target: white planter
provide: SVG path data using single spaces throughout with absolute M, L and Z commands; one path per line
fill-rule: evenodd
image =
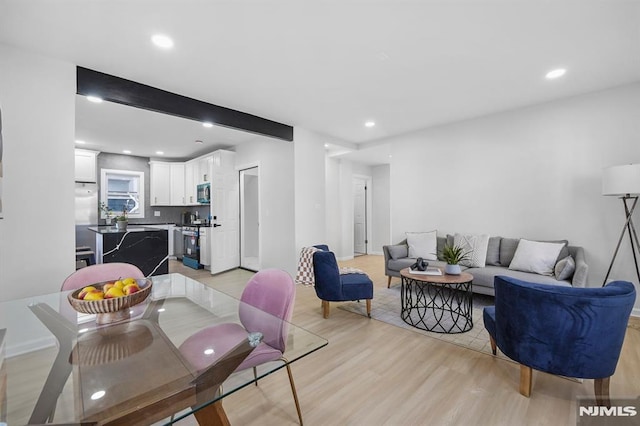
M 118 220 L 117 222 L 116 220 L 116 227 L 118 230 L 125 231 L 127 228 L 128 221 L 122 221 Z
M 445 267 L 445 273 L 449 275 L 460 275 L 461 273 L 461 269 L 460 265 L 455 265 L 447 264 Z

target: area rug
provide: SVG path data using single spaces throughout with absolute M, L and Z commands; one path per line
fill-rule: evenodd
M 400 316 L 401 305 L 400 292 L 400 285 L 396 285 L 389 288 L 385 288 L 375 291 L 372 303 L 371 318 L 405 329 L 427 336 L 435 338 L 484 353 L 491 354 L 491 350 L 488 334 L 484 327 L 482 315 L 483 308 L 494 304 L 494 298 L 490 296 L 474 294 L 472 311 L 473 328 L 467 332 L 455 334 L 444 334 L 425 331 L 412 326 L 404 322 Z M 366 303 L 354 302 L 342 302 L 337 308 L 347 311 L 366 316 Z M 501 356 L 500 351 L 497 352 Z

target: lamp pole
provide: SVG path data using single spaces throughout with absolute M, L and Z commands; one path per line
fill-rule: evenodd
M 640 255 L 640 243 L 632 220 L 632 216 L 638 202 L 638 196 L 631 196 L 629 193 L 619 198 L 623 201 L 626 216 L 626 220 L 621 233 L 610 264 L 602 285 L 604 287 L 606 284 L 624 236 L 625 232 L 628 232 L 637 275 L 639 284 L 640 282 L 640 270 L 638 264 L 638 260 L 636 252 L 636 247 Z M 630 210 L 627 203 L 628 200 L 633 200 Z

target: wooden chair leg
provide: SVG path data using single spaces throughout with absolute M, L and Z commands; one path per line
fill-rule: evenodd
M 391 278 L 393 277 L 389 276 L 388 277 L 388 288 L 390 288 Z
M 599 406 L 605 406 L 609 408 L 611 407 L 609 388 L 610 380 L 610 376 L 605 378 L 595 379 L 594 382 L 594 390 L 596 402 Z
M 490 337 L 490 344 L 493 356 L 497 354 L 497 349 L 495 340 L 492 336 L 488 336 Z
M 293 395 L 299 420 L 299 422 L 300 426 L 304 425 L 303 424 L 301 410 L 296 390 L 290 366 L 288 362 L 285 358 L 281 358 L 285 363 Z
M 322 304 L 323 316 L 325 319 L 329 317 L 330 310 L 330 306 L 328 301 L 324 301 L 323 299 Z
M 520 392 L 523 396 L 530 397 L 531 393 L 532 385 L 532 368 L 521 364 L 520 367 Z
M 366 308 L 368 317 L 371 318 L 371 299 L 367 299 L 366 302 Z

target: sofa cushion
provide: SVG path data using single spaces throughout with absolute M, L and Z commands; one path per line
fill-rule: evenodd
M 442 252 L 444 248 L 444 247 L 447 243 L 447 238 L 445 237 L 438 236 L 437 239 L 437 256 L 438 260 L 442 261 Z
M 502 238 L 500 244 L 500 265 L 507 267 L 509 266 L 512 260 L 518 245 L 520 239 L 514 238 Z
M 467 258 L 459 263 L 462 265 L 472 267 L 485 267 L 489 237 L 489 234 L 477 235 L 456 233 L 454 236 L 454 246 L 458 246 L 468 253 Z
M 506 267 L 500 266 L 487 266 L 483 268 L 470 268 L 465 271 L 469 273 L 474 277 L 473 282 L 473 287 L 484 287 L 494 289 L 494 276 L 503 275 L 519 279 L 525 281 L 545 284 L 567 286 L 571 286 L 569 281 L 557 281 L 554 276 L 534 275 L 531 273 L 519 271 L 511 270 Z
M 437 231 L 434 230 L 429 232 L 407 232 L 408 255 L 412 258 L 416 258 L 420 257 L 427 260 L 437 260 Z
M 400 258 L 404 258 L 408 257 L 408 246 L 404 245 L 390 245 L 392 246 L 388 246 L 388 249 L 390 257 L 395 260 Z
M 565 245 L 561 243 L 555 243 L 535 241 L 521 239 L 518 245 L 512 261 L 508 269 L 526 272 L 530 272 L 542 275 L 553 275 L 555 265 L 560 252 Z
M 557 280 L 566 280 L 570 279 L 573 275 L 576 269 L 575 262 L 572 256 L 568 255 L 556 263 L 554 270 L 554 275 Z
M 398 271 L 398 272 L 401 270 L 409 267 L 416 262 L 416 258 L 410 258 L 406 257 L 408 258 L 401 258 L 394 260 L 395 259 L 390 259 L 387 266 L 389 270 Z M 431 262 L 430 260 L 429 263 Z
M 498 236 L 494 236 L 489 238 L 487 250 L 486 265 L 490 265 L 499 266 L 500 264 L 500 243 L 502 238 Z

